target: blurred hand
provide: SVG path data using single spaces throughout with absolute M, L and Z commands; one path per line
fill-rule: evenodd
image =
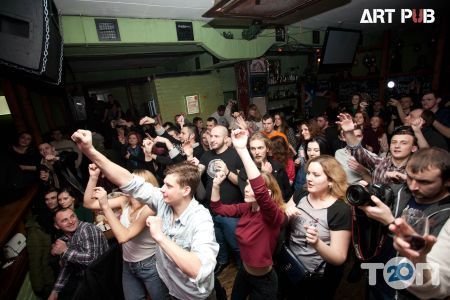
M 417 119 L 411 122 L 411 126 L 413 130 L 413 131 L 417 131 L 421 130 L 421 129 L 425 123 L 424 119 L 420 117 L 420 118 Z
M 89 164 L 88 169 L 90 177 L 97 178 L 100 176 L 101 172 L 101 171 L 97 166 L 96 164 Z
M 413 262 L 426 262 L 426 256 L 431 250 L 437 240 L 436 237 L 428 234 L 423 237 L 425 241 L 425 247 L 418 251 L 412 250 L 410 245 L 404 238 L 415 234 L 414 230 L 410 226 L 405 220 L 401 218 L 396 218 L 394 223 L 389 226 L 390 231 L 395 234 L 393 246 L 399 253 L 400 255 L 408 258 Z
M 261 164 L 261 171 L 263 171 L 267 173 L 271 174 L 273 170 L 272 166 L 270 162 L 267 161 Z
M 377 221 L 385 225 L 386 225 L 390 223 L 394 220 L 394 216 L 393 216 L 391 211 L 390 208 L 379 199 L 375 196 L 373 195 L 372 194 L 371 199 L 375 206 L 369 206 L 371 205 L 364 206 L 360 206 L 359 209 L 363 210 L 368 217 Z
M 247 147 L 248 135 L 248 131 L 240 129 L 236 129 L 232 131 L 231 136 L 233 145 L 235 149 L 243 149 Z
M 352 131 L 355 129 L 355 125 L 353 121 L 353 119 L 351 115 L 346 113 L 342 113 L 338 115 L 338 120 L 340 120 L 335 123 L 339 125 L 340 125 L 343 131 L 346 132 Z
M 164 236 L 164 235 L 162 231 L 162 220 L 160 217 L 154 216 L 149 216 L 146 221 L 146 223 L 149 228 L 150 233 L 152 237 L 158 244 L 159 240 L 160 242 Z
M 145 117 L 144 117 L 139 121 L 139 125 L 146 125 L 155 124 L 156 120 L 147 116 Z
M 300 216 L 301 214 L 301 212 L 297 207 L 293 206 L 286 206 L 285 213 L 289 219 L 290 218 L 296 216 Z
M 319 241 L 318 230 L 316 227 L 307 225 L 305 223 L 304 227 L 306 231 L 306 240 L 310 245 L 315 246 L 318 242 Z
M 92 197 L 98 201 L 101 208 L 104 209 L 108 207 L 109 207 L 106 190 L 102 187 L 95 187 L 93 190 L 93 192 Z
M 217 173 L 216 171 L 215 178 L 213 180 L 213 185 L 220 186 L 222 182 L 226 179 L 226 174 L 222 171 L 218 171 Z
M 71 138 L 76 144 L 80 150 L 82 152 L 85 154 L 93 150 L 94 150 L 94 148 L 92 142 L 92 134 L 91 132 L 87 130 L 83 130 L 79 129 L 74 133 L 73 134 Z
M 145 138 L 142 145 L 143 152 L 144 150 L 144 155 L 148 156 L 152 154 L 152 150 L 154 146 L 154 141 L 152 139 L 148 138 Z
M 390 98 L 388 102 L 389 105 L 396 107 L 401 107 L 401 104 L 399 100 L 392 98 Z

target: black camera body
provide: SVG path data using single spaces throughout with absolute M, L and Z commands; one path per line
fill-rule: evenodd
M 384 203 L 390 207 L 394 200 L 394 193 L 392 189 L 388 185 L 382 184 L 370 184 L 365 187 L 359 184 L 355 184 L 349 186 L 347 190 L 346 195 L 348 202 L 353 206 L 360 206 L 369 205 L 373 206 L 375 205 L 371 199 L 371 195 L 373 195 L 380 199 Z

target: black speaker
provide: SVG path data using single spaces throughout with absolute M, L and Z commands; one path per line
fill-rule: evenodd
M 59 31 L 59 23 L 57 10 L 52 0 L 3 0 L 0 9 L 0 44 L 3 48 L 0 52 L 0 64 L 9 68 L 30 74 L 37 75 L 39 79 L 57 84 L 61 83 L 63 54 L 63 47 L 61 35 Z
M 320 31 L 314 30 L 312 32 L 312 40 L 314 44 L 320 44 Z

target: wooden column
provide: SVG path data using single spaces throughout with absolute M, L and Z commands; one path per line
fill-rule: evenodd
M 17 98 L 14 88 L 10 80 L 4 79 L 1 82 L 2 89 L 5 95 L 7 103 L 11 112 L 15 128 L 17 132 L 25 131 L 29 130 L 27 125 L 24 117 L 21 110 L 20 99 Z
M 49 100 L 47 95 L 41 95 L 40 100 L 41 98 L 42 107 L 46 118 L 47 124 L 50 129 L 54 129 L 56 128 L 56 124 L 54 120 L 52 115 L 52 111 L 50 105 Z
M 30 99 L 28 91 L 23 85 L 19 84 L 17 84 L 17 90 L 22 100 L 22 108 L 26 121 L 29 126 L 31 132 L 36 142 L 36 144 L 38 144 L 42 143 L 43 139 L 41 133 L 41 131 L 39 125 L 35 116 L 34 110 Z
M 389 30 L 385 31 L 384 32 L 383 36 L 382 53 L 380 69 L 379 91 L 380 91 L 379 95 L 379 99 L 383 101 L 385 100 L 386 78 L 387 78 L 389 59 L 389 51 L 390 41 L 391 35 Z M 373 99 L 376 100 L 378 99 Z
M 441 25 L 439 31 L 439 35 L 437 43 L 435 58 L 434 63 L 432 83 L 432 90 L 435 91 L 439 90 L 439 86 L 440 82 L 442 66 L 444 56 L 445 44 L 447 29 L 448 19 L 449 18 L 445 17 L 442 20 Z

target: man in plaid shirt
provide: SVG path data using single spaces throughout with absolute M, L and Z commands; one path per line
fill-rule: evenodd
M 64 236 L 59 239 L 52 245 L 51 255 L 60 255 L 61 259 L 61 269 L 53 289 L 48 299 L 53 299 L 64 298 L 65 294 L 69 299 L 76 288 L 78 282 L 77 278 L 87 266 L 88 266 L 104 253 L 108 248 L 108 242 L 101 230 L 93 224 L 79 221 L 73 210 L 69 208 L 56 210 L 54 217 L 55 227 L 63 232 Z
M 372 182 L 378 184 L 389 184 L 402 182 L 406 182 L 406 174 L 405 167 L 411 155 L 418 150 L 417 143 L 417 139 L 411 128 L 407 126 L 403 126 L 395 130 L 392 137 L 390 145 L 390 155 L 384 157 L 380 157 L 363 148 L 361 144 L 355 136 L 353 132 L 355 126 L 351 116 L 347 114 L 340 114 L 338 124 L 340 124 L 343 131 L 347 142 L 347 146 L 357 161 L 372 172 Z

